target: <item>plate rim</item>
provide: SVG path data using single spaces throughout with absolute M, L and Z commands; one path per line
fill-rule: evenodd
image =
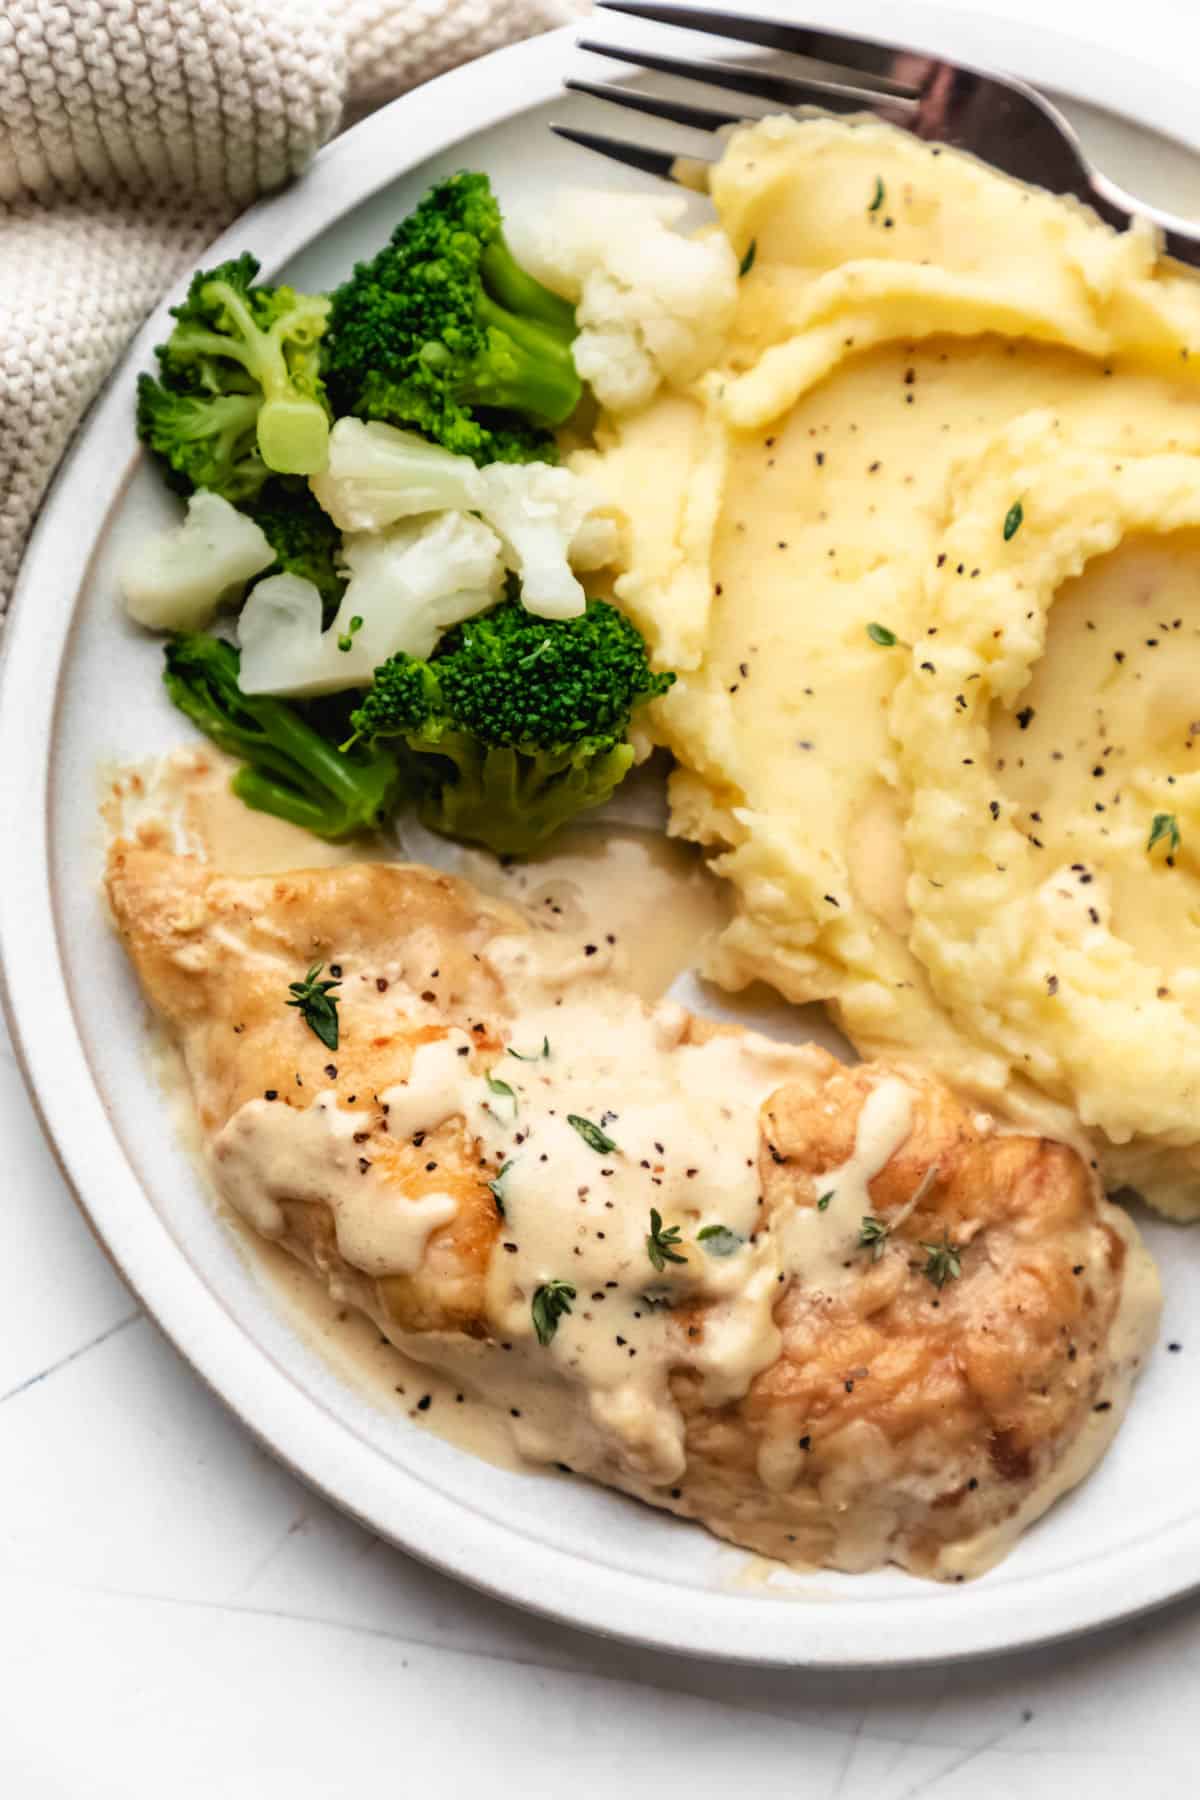
M 50 868 L 51 754 L 57 730 L 60 666 L 74 630 L 76 598 L 135 459 L 114 458 L 109 447 L 127 441 L 131 383 L 187 282 L 186 274 L 149 316 L 88 415 L 48 491 L 22 564 L 5 632 L 0 685 L 0 759 L 12 792 L 36 792 L 41 800 L 19 834 L 8 820 L 6 878 L 0 885 L 2 997 L 16 1058 L 41 1127 L 85 1221 L 160 1330 L 263 1447 L 338 1507 L 407 1552 L 495 1597 L 565 1624 L 662 1650 L 753 1665 L 819 1668 L 901 1668 L 1045 1644 L 1138 1615 L 1200 1585 L 1200 1511 L 1115 1554 L 1102 1585 L 1085 1565 L 1055 1573 L 1046 1616 L 1033 1625 L 1008 1588 L 947 1591 L 913 1581 L 911 1594 L 830 1607 L 737 1590 L 694 1589 L 582 1561 L 570 1552 L 524 1539 L 519 1556 L 502 1556 L 513 1535 L 381 1458 L 260 1351 L 192 1267 L 152 1206 L 109 1120 L 78 1031 L 64 970 Z M 568 27 L 489 54 L 391 102 L 322 149 L 304 180 L 243 213 L 203 255 L 219 259 L 255 232 L 274 267 L 404 171 L 461 140 L 464 117 L 473 135 L 556 97 L 576 30 Z M 1128 59 L 1047 28 L 1022 26 L 1021 73 L 1144 125 L 1130 108 L 1143 89 Z M 904 35 L 982 61 L 996 15 L 966 16 L 912 0 Z M 1186 103 L 1190 85 L 1154 69 L 1155 129 L 1200 152 L 1200 132 Z M 863 0 L 816 6 L 845 28 L 870 30 L 872 8 Z M 919 1615 L 938 1600 L 944 1604 L 928 1640 L 913 1632 Z M 390 155 L 399 108 L 407 131 L 403 155 Z M 1117 1607 L 1101 1596 L 1121 1591 Z

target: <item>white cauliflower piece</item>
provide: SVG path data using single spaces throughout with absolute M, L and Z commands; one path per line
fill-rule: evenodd
M 595 568 L 611 560 L 616 548 L 616 530 L 611 521 L 595 515 L 600 499 L 587 482 L 566 467 L 543 464 L 495 464 L 483 468 L 484 493 L 479 509 L 500 536 L 505 564 L 521 578 L 521 602 L 529 612 L 551 619 L 582 615 L 586 602 L 583 588 L 571 570 L 579 545 L 580 567 Z
M 322 632 L 322 599 L 315 584 L 288 572 L 258 582 L 243 609 L 237 626 L 241 658 L 238 683 L 244 692 L 304 696 L 333 690 L 351 684 L 359 677 L 348 670 L 342 681 L 327 682 L 322 678 L 352 659 L 339 657 L 334 632 Z
M 448 511 L 402 522 L 383 533 L 350 535 L 343 543 L 343 561 L 351 576 L 334 622 L 322 633 L 320 595 L 312 583 L 287 574 L 257 584 L 241 613 L 238 636 L 241 649 L 240 684 L 244 692 L 302 698 L 370 684 L 377 666 L 399 651 L 426 658 L 446 628 L 490 608 L 500 597 L 504 578 L 498 537 L 486 524 L 466 513 Z
M 506 214 L 506 236 L 517 260 L 548 286 L 575 303 L 579 334 L 572 347 L 577 370 L 604 407 L 618 414 L 646 404 L 662 381 L 686 385 L 718 357 L 736 307 L 738 266 L 732 246 L 720 231 L 690 238 L 673 229 L 688 209 L 685 197 L 566 190 L 550 206 L 515 208 Z
M 139 623 L 153 629 L 185 632 L 203 629 L 212 619 L 222 598 L 244 586 L 245 582 L 275 561 L 275 553 L 259 525 L 216 493 L 200 490 L 190 496 L 183 521 L 143 542 L 125 559 L 118 576 L 128 612 Z
M 481 474 L 471 459 L 448 452 L 415 434 L 381 422 L 345 417 L 338 420 L 330 433 L 327 468 L 310 478 L 310 487 L 321 506 L 342 532 L 378 531 L 403 518 L 444 510 L 471 512 L 479 508 L 482 491 Z
M 445 512 L 393 526 L 387 533 L 354 535 L 344 539 L 343 560 L 351 578 L 332 629 L 351 630 L 356 618 L 381 617 L 381 640 L 387 644 L 372 666 L 400 650 L 418 658 L 429 656 L 443 630 L 496 604 L 503 590 L 503 566 L 499 536 L 480 519 L 462 512 Z

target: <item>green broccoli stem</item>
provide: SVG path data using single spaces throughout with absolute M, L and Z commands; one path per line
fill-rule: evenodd
M 289 703 L 267 697 L 241 695 L 241 703 L 269 740 L 262 750 L 250 750 L 251 765 L 272 769 L 286 780 L 293 779 L 296 768 L 302 770 L 348 816 L 361 811 L 365 778 L 369 788 L 371 764 L 357 763 L 316 732 Z
M 317 401 L 290 398 L 265 401 L 258 415 L 257 436 L 260 451 L 267 466 L 280 473 L 305 475 L 319 472 L 325 468 L 328 458 L 329 421 Z
M 480 258 L 480 270 L 485 288 L 494 301 L 510 313 L 542 323 L 556 331 L 568 347 L 578 331 L 574 307 L 524 270 L 514 259 L 505 240 L 501 238 L 485 247 Z
M 283 342 L 292 324 L 286 316 L 264 333 L 243 295 L 228 281 L 216 280 L 206 283 L 202 294 L 207 303 L 221 306 L 237 326 L 242 340 L 192 327 L 177 333 L 176 347 L 237 361 L 260 385 L 264 399 L 257 418 L 257 441 L 265 464 L 279 473 L 308 475 L 323 470 L 328 459 L 329 421 L 319 401 L 298 396 L 293 389 Z
M 623 779 L 634 759 L 633 747 L 626 741 L 597 756 L 582 754 L 577 750 L 527 752 L 508 746 L 484 747 L 464 732 L 448 731 L 428 747 L 454 768 L 441 783 L 430 780 L 428 753 L 419 758 L 420 766 L 412 771 L 419 794 L 418 811 L 425 826 L 445 836 L 483 843 L 498 855 L 528 855 L 582 811 L 604 804 Z
M 290 820 L 321 836 L 336 839 L 376 826 L 393 799 L 397 778 L 397 758 L 386 748 L 353 758 L 344 755 L 289 703 L 266 696 L 246 696 L 237 684 L 238 652 L 217 638 L 184 635 L 168 644 L 164 682 L 172 702 L 222 750 L 244 762 L 231 784 L 234 792 L 249 806 Z
M 341 831 L 331 831 L 328 807 L 280 780 L 273 778 L 251 764 L 245 764 L 234 776 L 230 785 L 231 792 L 248 807 L 283 819 L 322 837 L 342 836 Z
M 554 329 L 507 311 L 486 294 L 480 294 L 476 304 L 477 318 L 488 329 L 492 355 L 478 358 L 459 397 L 469 402 L 519 412 L 550 428 L 563 423 L 575 411 L 582 390 L 569 344 Z M 498 341 L 492 340 L 491 333 L 501 334 Z

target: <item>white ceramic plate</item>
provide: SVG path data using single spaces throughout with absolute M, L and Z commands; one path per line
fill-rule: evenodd
M 670 1649 L 755 1662 L 801 1665 L 894 1665 L 1005 1649 L 1061 1636 L 1148 1607 L 1200 1582 L 1200 1444 L 1185 1422 L 1196 1404 L 1188 1356 L 1156 1354 L 1114 1452 L 1087 1485 L 1058 1506 L 1001 1567 L 968 1588 L 940 1588 L 893 1572 L 855 1578 L 816 1575 L 795 1581 L 785 1596 L 737 1580 L 746 1559 L 696 1529 L 594 1487 L 502 1472 L 461 1453 L 349 1390 L 290 1333 L 212 1215 L 146 1070 L 143 1005 L 96 897 L 100 858 L 97 764 L 148 755 L 186 733 L 160 693 L 160 647 L 129 627 L 116 605 L 112 568 L 119 545 L 170 509 L 158 479 L 133 455 L 133 377 L 165 330 L 162 309 L 149 322 L 84 427 L 50 494 L 23 570 L 0 694 L 0 758 L 8 813 L 0 910 L 13 1032 L 46 1127 L 92 1224 L 163 1329 L 261 1441 L 332 1499 L 390 1540 L 491 1592 L 573 1623 Z M 306 286 L 327 286 L 378 242 L 433 178 L 462 165 L 486 167 L 504 197 L 566 182 L 639 182 L 548 136 L 550 116 L 606 127 L 594 103 L 558 97 L 563 74 L 580 63 L 565 33 L 482 59 L 394 104 L 333 143 L 298 187 L 246 214 L 205 261 L 252 247 L 266 267 Z M 1200 151 L 1189 86 L 1039 29 L 1006 39 L 994 22 L 896 0 L 888 25 L 920 45 L 1005 66 L 1101 108 L 1136 107 Z M 1115 176 L 1179 211 L 1200 215 L 1200 159 L 1134 125 L 1077 105 L 1076 116 Z M 1169 1292 L 1164 1339 L 1183 1336 L 1200 1310 L 1200 1267 L 1182 1233 L 1151 1224 Z M 806 9 L 850 29 L 871 27 L 872 0 L 828 0 Z

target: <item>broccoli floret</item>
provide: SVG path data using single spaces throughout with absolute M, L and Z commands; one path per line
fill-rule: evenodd
M 185 300 L 172 311 L 176 323 L 167 341 L 158 347 L 159 378 L 143 375 L 138 385 L 138 434 L 167 464 L 178 486 L 211 488 L 236 504 L 256 494 L 273 472 L 307 475 L 325 466 L 329 420 L 318 359 L 330 303 L 326 297 L 297 294 L 290 286 L 254 286 L 259 263 L 247 254 L 194 276 Z
M 374 685 L 351 717 L 355 742 L 398 741 L 402 769 L 417 797 L 421 817 L 428 826 L 448 836 L 482 842 L 498 854 L 525 855 L 578 813 L 606 801 L 630 768 L 634 753 L 626 735 L 635 708 L 666 691 L 676 676 L 650 671 L 644 642 L 631 622 L 608 603 L 592 599 L 581 617 L 559 621 L 539 620 L 510 598 L 489 613 L 451 630 L 428 662 L 397 654 L 376 671 Z
M 259 403 L 255 395 L 237 393 L 228 395 L 177 392 L 147 374 L 140 375 L 137 386 L 136 430 L 140 439 L 162 460 L 169 485 L 186 495 L 197 489 L 211 490 L 237 506 L 258 494 L 270 475 L 258 450 L 256 432 Z
M 363 749 L 348 755 L 303 717 L 297 707 L 273 698 L 243 695 L 238 685 L 239 654 L 222 639 L 198 634 L 182 634 L 166 645 L 165 686 L 172 701 L 220 748 L 244 762 L 232 781 L 232 790 L 247 806 L 284 818 L 325 838 L 337 839 L 377 826 L 395 799 L 398 785 L 397 757 L 385 748 Z
M 334 292 L 324 353 L 326 375 L 336 411 L 413 427 L 454 452 L 472 456 L 477 462 L 554 460 L 554 444 L 548 428 L 563 422 L 575 409 L 582 389 L 570 349 L 577 330 L 573 308 L 517 266 L 504 240 L 500 210 L 485 174 L 462 172 L 436 185 L 394 232 L 389 243 Z
M 246 510 L 260 526 L 276 555 L 276 563 L 266 573 L 288 572 L 310 581 L 319 589 L 323 604 L 323 623 L 327 626 L 339 606 L 347 582 L 338 572 L 337 563 L 342 537 L 305 482 L 282 476 L 269 482 Z

